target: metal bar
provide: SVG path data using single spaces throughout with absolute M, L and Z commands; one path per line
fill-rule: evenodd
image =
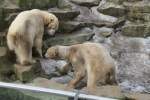
M 19 84 L 10 83 L 0 82 L 0 87 L 10 88 L 17 89 L 28 90 L 38 92 L 48 93 L 58 95 L 71 97 L 75 97 L 76 93 L 74 92 L 60 90 L 52 89 L 42 88 L 40 87 L 30 86 Z M 109 98 L 103 97 L 101 97 L 92 95 L 82 94 L 82 93 L 78 95 L 78 97 L 83 99 L 98 100 L 118 100 L 116 99 Z

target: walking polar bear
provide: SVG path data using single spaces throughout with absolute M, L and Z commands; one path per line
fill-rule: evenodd
M 44 32 L 44 26 L 48 26 L 47 27 L 48 34 L 53 35 L 58 28 L 59 24 L 58 18 L 54 15 L 45 11 L 40 10 L 36 9 L 34 9 L 32 10 L 24 11 L 19 14 L 11 24 L 8 31 L 7 38 L 7 42 L 9 50 L 15 51 L 15 52 L 17 56 L 17 61 L 22 65 L 27 65 L 32 63 L 35 62 L 32 58 L 32 48 L 34 45 L 37 51 L 40 55 L 42 58 L 42 39 Z
M 74 79 L 69 82 L 68 87 L 73 88 L 75 88 L 76 84 L 82 79 L 86 76 L 87 76 L 87 89 L 90 91 L 94 91 L 98 85 L 96 84 L 100 82 L 102 84 L 110 83 L 111 84 L 116 83 L 115 76 L 115 65 L 114 61 L 111 57 L 109 53 L 101 44 L 97 43 L 85 42 L 87 43 L 73 45 L 71 46 L 56 46 L 50 47 L 47 51 L 45 55 L 46 58 L 50 58 L 52 59 L 59 58 L 64 59 L 68 61 L 68 64 L 63 67 L 60 71 L 63 72 L 67 72 L 69 68 L 69 66 L 68 68 L 69 63 L 73 66 L 74 72 L 75 74 Z

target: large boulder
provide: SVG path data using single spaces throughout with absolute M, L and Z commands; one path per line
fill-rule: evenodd
M 116 4 L 114 3 L 108 2 L 104 4 L 97 8 L 99 9 L 97 9 L 100 13 L 104 13 L 103 14 L 117 17 L 124 16 L 125 14 L 125 8 L 121 5 Z
M 128 12 L 127 15 L 127 19 L 129 19 L 131 21 L 136 22 L 140 22 L 138 21 L 143 22 L 149 22 L 150 20 L 150 14 L 148 13 L 138 13 L 132 12 Z
M 85 22 L 71 21 L 60 21 L 59 28 L 58 32 L 59 31 L 61 33 L 68 33 L 81 29 L 81 28 L 86 26 L 90 26 L 90 24 L 86 24 Z
M 113 32 L 113 28 L 101 27 L 103 28 L 95 27 L 94 26 L 93 31 L 95 34 L 92 39 L 95 43 L 96 42 L 103 43 L 107 37 L 111 36 L 111 35 Z
M 126 2 L 123 4 L 127 10 L 131 12 L 142 13 L 150 13 L 150 3 L 148 2 L 140 2 L 132 3 Z
M 122 4 L 124 2 L 132 2 L 143 1 L 141 0 L 107 0 L 108 2 L 112 2 L 116 4 Z
M 118 79 L 121 86 L 123 90 L 123 91 L 142 92 L 150 92 L 150 89 L 149 84 L 150 86 L 149 78 L 150 74 L 149 73 L 150 70 L 149 65 L 150 67 L 149 55 L 144 53 L 138 53 L 135 52 L 131 53 L 121 53 L 119 62 L 118 67 Z
M 60 69 L 66 64 L 67 64 L 65 61 L 61 60 L 45 59 L 41 59 L 40 61 L 42 69 L 44 72 L 48 77 L 48 78 L 57 77 L 61 75 L 60 71 L 59 73 L 59 69 Z
M 150 73 L 149 75 L 150 65 L 150 57 L 149 59 L 150 51 L 150 42 L 149 38 L 136 38 L 126 37 L 118 34 L 114 34 L 110 39 L 112 44 L 111 45 L 111 49 L 110 49 L 112 57 L 116 59 L 117 63 L 117 68 L 116 72 L 117 80 L 123 91 L 128 92 L 150 92 L 150 84 L 149 79 Z
M 55 45 L 71 45 L 79 43 L 82 43 L 91 39 L 94 34 L 93 33 L 91 29 L 89 28 L 83 28 L 83 29 L 75 31 L 75 32 L 70 33 L 58 34 L 54 37 L 49 38 L 51 39 L 46 39 L 44 42 L 44 53 L 46 49 L 47 50 L 48 47 Z
M 101 13 L 100 14 L 97 10 L 97 7 L 93 7 L 90 9 L 86 7 L 81 6 L 77 6 L 76 9 L 78 9 L 80 11 L 80 15 L 75 18 L 75 21 L 83 22 L 90 25 L 95 25 L 101 27 L 102 26 L 106 26 L 110 27 L 114 24 L 113 23 L 117 21 L 117 18 L 111 16 L 105 15 Z
M 149 8 L 150 10 L 150 3 L 145 1 L 141 2 L 133 3 L 125 2 L 124 5 L 127 11 L 127 18 L 132 21 L 137 22 L 146 22 L 150 20 L 150 13 L 149 15 L 150 11 Z
M 20 8 L 25 9 L 29 9 L 38 8 L 43 9 L 51 7 L 55 7 L 57 4 L 58 0 L 17 0 L 17 3 Z
M 136 23 L 138 24 L 127 24 L 123 26 L 121 30 L 123 35 L 137 37 L 145 37 L 150 36 L 150 23 L 144 24 L 140 24 Z
M 90 11 L 91 11 L 91 15 L 95 17 L 92 18 L 95 19 L 95 22 L 99 22 L 102 21 L 100 22 L 104 21 L 102 22 L 115 23 L 116 22 L 118 18 L 112 16 L 101 14 L 103 13 L 98 12 L 98 10 L 97 10 L 99 6 L 95 7 L 92 7 Z M 101 5 L 103 5 L 102 3 Z
M 58 0 L 58 8 L 64 8 L 62 9 L 66 8 L 69 9 L 73 9 L 75 7 L 75 3 L 74 5 L 70 0 Z
M 91 7 L 92 6 L 97 6 L 100 2 L 102 0 L 71 0 L 72 2 L 78 4 L 79 5 Z
M 55 14 L 58 18 L 60 20 L 71 20 L 78 16 L 80 13 L 81 12 L 77 10 L 65 9 L 52 8 L 48 10 L 49 12 Z

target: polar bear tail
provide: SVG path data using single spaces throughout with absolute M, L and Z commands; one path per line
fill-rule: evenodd
M 10 35 L 8 33 L 7 38 L 7 43 L 9 50 L 14 50 L 16 46 L 16 36 Z

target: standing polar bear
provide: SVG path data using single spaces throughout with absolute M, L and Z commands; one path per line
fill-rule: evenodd
M 67 72 L 69 68 L 69 63 L 73 66 L 74 72 L 75 74 L 74 79 L 72 79 L 67 86 L 74 89 L 78 82 L 86 76 L 87 76 L 87 89 L 90 91 L 92 91 L 96 89 L 97 83 L 101 82 L 100 83 L 102 84 L 111 83 L 111 84 L 116 83 L 115 76 L 115 64 L 113 59 L 110 55 L 108 51 L 100 44 L 96 43 L 86 42 L 87 43 L 73 45 L 71 46 L 56 46 L 50 47 L 47 51 L 45 55 L 45 57 L 50 58 L 59 58 L 67 60 L 69 62 L 68 64 L 63 67 L 60 71 L 61 72 Z
M 22 65 L 26 65 L 31 64 L 34 62 L 35 62 L 32 58 L 32 49 L 33 45 L 35 47 L 37 51 L 40 55 L 42 58 L 42 39 L 44 32 L 44 26 L 48 26 L 47 27 L 48 34 L 53 35 L 58 28 L 59 23 L 58 18 L 54 15 L 45 11 L 40 10 L 36 9 L 32 9 L 34 10 L 30 10 L 21 12 L 11 24 L 8 31 L 7 38 L 7 42 L 9 50 L 14 50 L 17 56 L 17 61 Z

